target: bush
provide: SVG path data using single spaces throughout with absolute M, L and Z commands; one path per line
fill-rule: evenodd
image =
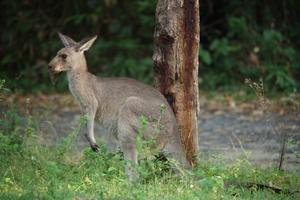
M 56 87 L 50 87 L 47 69 L 47 64 L 62 45 L 57 36 L 58 30 L 78 40 L 97 33 L 100 37 L 93 47 L 87 54 L 90 71 L 103 76 L 129 76 L 151 84 L 153 78 L 152 65 L 154 21 L 156 1 L 144 1 L 134 0 L 130 1 L 112 0 L 100 1 L 96 0 L 82 1 L 54 1 L 50 0 L 38 1 L 15 1 L 3 0 L 0 4 L 4 11 L 0 23 L 3 28 L 0 39 L 0 62 L 1 76 L 6 79 L 10 88 L 15 91 L 31 92 L 40 91 L 46 92 L 66 90 L 67 80 L 62 78 Z M 300 32 L 298 15 L 300 11 L 299 1 L 293 0 L 277 1 L 262 1 L 256 0 L 248 2 L 246 7 L 244 1 L 238 0 L 227 1 L 221 0 L 202 0 L 201 5 L 201 41 L 202 47 L 199 52 L 201 64 L 200 69 L 200 76 L 203 80 L 201 87 L 208 90 L 224 88 L 240 87 L 245 78 L 258 79 L 262 77 L 268 90 L 289 92 L 300 88 L 299 72 L 300 64 L 299 51 L 300 41 L 299 36 Z
M 205 86 L 212 89 L 224 85 L 232 85 L 241 83 L 244 79 L 248 78 L 256 80 L 262 78 L 268 90 L 275 91 L 292 91 L 300 88 L 299 80 L 297 75 L 300 68 L 300 59 L 297 55 L 297 50 L 295 46 L 288 41 L 290 40 L 279 31 L 274 29 L 264 29 L 261 31 L 255 30 L 244 17 L 229 17 L 227 22 L 230 32 L 228 32 L 226 36 L 213 40 L 207 48 L 200 49 L 199 57 L 203 64 L 202 72 L 205 81 L 210 82 Z

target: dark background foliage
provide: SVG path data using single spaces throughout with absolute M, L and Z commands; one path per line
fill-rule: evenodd
M 31 92 L 40 91 L 44 92 L 53 91 L 65 91 L 67 83 L 63 75 L 55 88 L 50 83 L 47 71 L 47 63 L 62 45 L 57 36 L 58 30 L 77 40 L 98 33 L 99 38 L 90 51 L 86 53 L 90 71 L 96 74 L 104 76 L 127 76 L 151 83 L 153 78 L 152 67 L 154 21 L 156 1 L 128 0 L 69 0 L 61 1 L 45 0 L 41 1 L 33 0 L 18 1 L 1 0 L 1 22 L 0 59 L 1 78 L 6 79 L 7 85 L 15 91 Z M 202 81 L 200 87 L 204 89 L 220 89 L 237 88 L 243 85 L 245 77 L 255 80 L 262 78 L 269 91 L 290 91 L 300 90 L 300 37 L 300 2 L 296 0 L 255 0 L 251 1 L 239 0 L 226 1 L 222 0 L 201 0 L 201 47 L 199 54 L 201 67 L 199 75 Z

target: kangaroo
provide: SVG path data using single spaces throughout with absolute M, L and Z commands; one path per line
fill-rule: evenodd
M 66 71 L 69 85 L 69 90 L 80 105 L 82 113 L 87 117 L 87 132 L 86 136 L 91 147 L 94 151 L 98 151 L 99 146 L 97 144 L 94 135 L 94 123 L 95 121 L 107 129 L 116 138 L 127 164 L 125 170 L 130 182 L 135 180 L 139 177 L 132 166 L 138 163 L 137 156 L 138 154 L 136 144 L 136 139 L 141 125 L 140 120 L 141 116 L 145 116 L 148 122 L 143 134 L 144 140 L 153 139 L 155 148 L 162 150 L 170 158 L 175 159 L 178 163 L 184 167 L 189 167 L 182 145 L 175 116 L 170 106 L 162 94 L 156 89 L 143 83 L 133 79 L 121 77 L 122 78 L 110 78 L 98 77 L 88 72 L 87 64 L 84 53 L 89 49 L 97 38 L 97 36 L 90 37 L 77 42 L 64 34 L 58 33 L 64 47 L 58 51 L 56 56 L 48 63 L 48 68 L 50 75 Z M 160 112 L 163 105 L 164 113 Z M 157 126 L 158 121 L 161 125 Z

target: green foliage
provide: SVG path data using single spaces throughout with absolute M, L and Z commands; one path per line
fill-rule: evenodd
M 9 87 L 13 90 L 33 92 L 38 91 L 66 91 L 67 80 L 62 77 L 55 87 L 51 86 L 48 76 L 47 63 L 62 46 L 56 32 L 60 31 L 78 40 L 97 33 L 100 37 L 91 50 L 86 53 L 91 72 L 104 76 L 129 76 L 151 84 L 153 77 L 153 66 L 152 62 L 153 46 L 153 38 L 156 1 L 144 1 L 134 0 L 130 1 L 112 0 L 99 1 L 95 0 L 81 1 L 54 1 L 50 0 L 38 1 L 14 1 L 5 0 L 0 3 L 4 11 L 0 22 L 3 29 L 0 38 L 1 45 L 0 52 L 0 62 L 1 76 L 7 80 Z M 290 92 L 295 90 L 299 91 L 300 85 L 299 81 L 300 61 L 299 53 L 300 39 L 299 1 L 294 0 L 274 1 L 270 2 L 255 0 L 247 3 L 245 8 L 245 2 L 240 0 L 225 1 L 221 0 L 203 0 L 201 4 L 201 47 L 199 54 L 201 64 L 199 76 L 203 79 L 201 87 L 205 89 L 210 89 L 240 87 L 246 77 L 254 80 L 263 79 L 269 91 L 283 91 Z
M 294 15 L 297 11 L 293 11 L 296 1 L 283 1 L 284 8 L 278 13 L 278 8 L 282 2 L 278 1 L 272 2 L 272 5 L 259 1 L 253 1 L 247 4 L 247 9 L 243 6 L 244 2 L 236 0 L 225 3 L 226 5 L 220 2 L 217 4 L 223 8 L 219 18 L 213 18 L 214 21 L 206 23 L 215 27 L 217 30 L 209 30 L 207 33 L 206 41 L 200 50 L 199 56 L 202 63 L 202 68 L 200 68 L 200 76 L 203 75 L 203 88 L 213 89 L 223 87 L 234 86 L 242 83 L 244 79 L 249 78 L 255 80 L 262 78 L 266 86 L 268 91 L 284 91 L 291 92 L 295 90 L 299 92 L 300 86 L 299 77 L 300 58 L 298 54 L 300 40 L 293 37 L 293 35 L 300 32 L 299 25 L 299 21 Z M 290 18 L 280 18 L 279 16 L 285 15 L 291 10 Z M 226 21 L 222 21 L 222 24 L 218 22 L 222 17 Z

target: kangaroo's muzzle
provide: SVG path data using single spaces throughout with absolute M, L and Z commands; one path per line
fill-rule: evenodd
M 53 65 L 49 64 L 48 65 L 48 71 L 50 79 L 52 84 L 55 85 L 56 83 L 57 77 L 56 79 L 56 74 L 60 73 L 57 71 L 55 71 L 55 69 Z

